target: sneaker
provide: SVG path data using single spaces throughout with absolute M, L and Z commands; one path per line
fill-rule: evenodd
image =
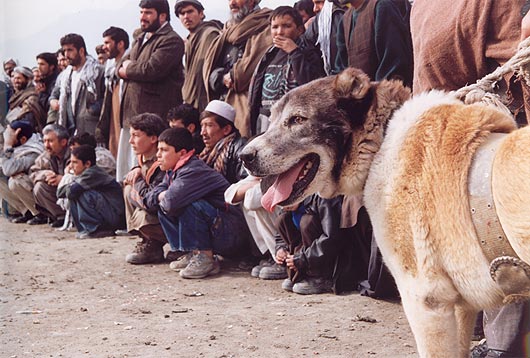
M 180 271 L 179 275 L 183 278 L 192 279 L 198 279 L 202 278 L 219 273 L 220 271 L 220 266 L 217 260 L 209 256 L 204 253 L 200 253 L 192 256 L 187 267 Z
M 258 278 L 260 273 L 261 269 L 267 266 L 270 266 L 274 264 L 274 261 L 270 260 L 261 260 L 258 265 L 253 267 L 251 271 L 251 276 L 254 277 Z
M 307 277 L 307 278 L 295 283 L 293 286 L 292 290 L 294 293 L 306 295 L 325 293 L 332 291 L 332 280 L 317 277 L 313 278 L 314 277 Z
M 143 239 L 136 244 L 134 251 L 126 256 L 126 262 L 132 264 L 144 264 L 160 262 L 164 260 L 163 244 L 153 240 Z
M 134 235 L 127 230 L 125 229 L 117 229 L 119 230 L 115 230 L 114 235 L 116 236 L 118 236 L 129 237 Z
M 114 231 L 104 230 L 98 230 L 94 232 L 79 232 L 76 236 L 77 239 L 93 239 L 114 236 Z
M 277 264 L 278 263 L 273 263 L 272 265 L 263 267 L 259 272 L 259 277 L 260 279 L 269 280 L 274 280 L 285 279 L 287 276 L 287 271 L 285 267 Z
M 27 224 L 32 225 L 39 225 L 46 224 L 48 220 L 48 218 L 44 215 L 39 213 L 31 219 L 30 218 L 27 222 Z
M 486 339 L 482 339 L 476 346 L 472 348 L 470 356 L 470 358 L 485 358 L 488 352 L 488 348 L 487 346 Z
M 171 262 L 169 266 L 169 268 L 175 271 L 179 271 L 185 269 L 188 265 L 192 256 L 191 252 L 181 256 L 176 260 Z
M 293 291 L 293 283 L 290 278 L 286 278 L 282 283 L 281 287 L 285 290 L 291 292 Z

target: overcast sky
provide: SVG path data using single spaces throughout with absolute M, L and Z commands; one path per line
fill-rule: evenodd
M 101 43 L 101 33 L 110 26 L 122 27 L 131 35 L 134 29 L 139 27 L 139 0 L 0 0 L 0 58 L 3 62 L 6 58 L 15 57 L 24 66 L 32 67 L 36 65 L 35 56 L 41 52 L 55 52 L 60 46 L 59 41 L 62 36 L 68 33 L 77 33 L 83 36 L 90 54 L 95 55 L 95 46 Z M 202 0 L 207 20 L 215 18 L 225 22 L 229 15 L 227 0 Z M 171 24 L 182 37 L 188 35 L 174 15 L 173 9 L 175 0 L 169 0 L 171 12 Z M 280 5 L 292 5 L 296 0 L 262 0 L 260 6 L 274 8 Z

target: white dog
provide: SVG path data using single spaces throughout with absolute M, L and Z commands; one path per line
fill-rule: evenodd
M 367 76 L 355 69 L 348 69 L 340 74 L 314 81 L 291 91 L 274 106 L 268 131 L 248 144 L 241 154 L 247 168 L 256 176 L 277 176 L 276 180 L 264 196 L 264 203 L 270 208 L 297 203 L 310 194 L 317 193 L 324 197 L 362 193 L 373 224 L 375 236 L 386 263 L 395 278 L 421 357 L 468 357 L 473 326 L 477 311 L 507 302 L 525 300 L 530 294 L 530 128 L 517 130 L 513 118 L 486 105 L 464 105 L 449 93 L 433 92 L 409 100 L 410 92 L 397 81 L 370 82 Z M 492 199 L 483 206 L 470 195 L 479 185 Z M 488 158 L 489 145 L 497 148 L 490 156 L 494 164 L 484 165 L 487 159 L 474 160 L 481 152 Z M 484 212 L 493 213 L 493 219 L 476 219 Z M 486 171 L 477 175 L 474 167 L 486 166 Z M 491 229 L 497 221 L 500 234 Z

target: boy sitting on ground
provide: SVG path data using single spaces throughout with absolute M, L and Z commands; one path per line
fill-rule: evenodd
M 275 259 L 278 264 L 287 266 L 289 276 L 282 284 L 283 289 L 300 294 L 318 294 L 332 291 L 333 283 L 337 279 L 336 275 L 341 271 L 337 264 L 337 260 L 344 246 L 346 232 L 340 229 L 342 196 L 331 199 L 324 199 L 314 194 L 298 205 L 286 209 L 279 218 L 276 253 Z
M 180 276 L 184 278 L 201 278 L 218 273 L 221 269 L 213 253 L 225 256 L 235 256 L 246 240 L 241 234 L 248 232 L 240 227 L 245 224 L 241 211 L 224 203 L 224 192 L 230 183 L 220 174 L 195 156 L 191 132 L 184 128 L 171 128 L 166 130 L 159 136 L 157 157 L 161 168 L 167 172 L 163 182 L 149 192 L 145 200 L 147 208 L 157 207 L 159 219 L 172 250 L 189 252 L 180 259 L 171 263 L 170 268 L 180 270 Z
M 72 183 L 61 187 L 57 193 L 58 197 L 65 197 L 69 199 L 71 215 L 78 232 L 75 236 L 79 239 L 97 238 L 113 235 L 115 230 L 125 227 L 124 201 L 121 187 L 112 177 L 96 164 L 96 156 L 94 147 L 85 144 L 73 149 L 70 158 L 70 167 L 75 177 Z

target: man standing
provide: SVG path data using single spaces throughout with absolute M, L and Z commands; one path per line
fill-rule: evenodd
M 118 66 L 117 74 L 124 80 L 123 96 L 121 104 L 120 119 L 124 129 L 118 150 L 117 167 L 122 168 L 124 163 L 130 163 L 132 153 L 130 151 L 127 121 L 134 116 L 143 113 L 153 113 L 165 118 L 169 109 L 182 103 L 181 88 L 184 80 L 182 59 L 184 52 L 184 42 L 173 29 L 169 23 L 170 19 L 169 6 L 167 0 L 140 0 L 140 18 L 141 28 L 133 33 L 134 42 L 130 51 Z M 120 175 L 125 175 L 132 166 L 128 167 L 125 173 L 118 171 L 118 181 L 124 180 Z
M 182 24 L 190 33 L 187 38 L 185 49 L 185 77 L 182 92 L 184 102 L 190 104 L 200 112 L 204 110 L 208 102 L 206 89 L 203 77 L 203 72 L 204 60 L 211 45 L 220 34 L 222 25 L 219 21 L 204 21 L 204 7 L 198 0 L 178 0 L 175 5 L 175 13 L 179 18 Z
M 33 192 L 38 210 L 48 218 L 52 227 L 60 227 L 63 225 L 65 212 L 57 203 L 57 188 L 65 172 L 65 168 L 68 164 L 70 159 L 70 153 L 68 145 L 69 134 L 65 128 L 56 124 L 49 124 L 42 130 L 45 150 L 35 161 L 35 163 L 30 170 L 30 177 L 34 184 Z M 27 224 L 36 224 L 42 222 L 33 222 L 31 219 Z
M 15 92 L 9 99 L 9 110 L 6 117 L 7 121 L 11 122 L 19 120 L 23 120 L 30 124 L 34 129 L 34 131 L 39 132 L 43 123 L 45 123 L 46 115 L 43 109 L 39 103 L 38 96 L 32 81 L 33 77 L 32 71 L 28 68 L 19 66 L 14 69 L 12 73 L 12 81 Z
M 96 130 L 96 136 L 99 143 L 103 143 L 108 148 L 115 158 L 117 157 L 120 133 L 122 126 L 119 114 L 122 95 L 123 80 L 119 79 L 116 74 L 116 64 L 120 62 L 126 51 L 129 47 L 129 38 L 127 32 L 120 28 L 112 26 L 103 32 L 103 48 L 108 53 L 109 59 L 106 63 L 105 70 L 105 92 L 102 110 Z
M 63 50 L 70 63 L 62 77 L 59 101 L 59 120 L 58 124 L 66 128 L 71 135 L 77 132 L 81 134 L 85 132 L 94 135 L 96 126 L 99 116 L 103 99 L 104 81 L 104 70 L 93 57 L 87 54 L 84 38 L 77 34 L 66 34 L 60 41 Z
M 36 85 L 36 89 L 39 94 L 39 102 L 47 114 L 50 107 L 48 101 L 52 91 L 55 86 L 58 74 L 59 74 L 57 57 L 55 53 L 44 52 L 36 56 L 37 64 L 39 71 L 41 75 L 41 81 Z
M 231 19 L 226 23 L 221 35 L 213 44 L 205 60 L 204 82 L 207 84 L 208 100 L 219 99 L 224 100 L 235 108 L 237 115 L 235 125 L 244 137 L 251 136 L 250 115 L 248 103 L 248 93 L 251 77 L 260 60 L 272 43 L 272 38 L 270 34 L 269 19 L 271 9 L 260 9 L 259 4 L 260 0 L 229 0 Z

